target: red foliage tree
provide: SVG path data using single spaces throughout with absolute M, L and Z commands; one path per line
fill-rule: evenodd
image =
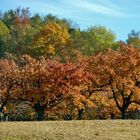
M 20 73 L 18 84 L 19 88 L 17 96 L 18 100 L 23 100 L 30 101 L 36 112 L 38 117 L 37 119 L 39 120 L 43 120 L 45 111 L 50 108 L 52 108 L 63 102 L 64 103 L 68 104 L 68 102 L 72 104 L 76 107 L 80 110 L 83 110 L 84 104 L 92 105 L 92 102 L 91 102 L 84 96 L 80 93 L 80 88 L 78 87 L 89 82 L 88 78 L 88 74 L 86 77 L 86 73 L 84 70 L 86 64 L 81 62 L 76 63 L 70 62 L 63 64 L 59 62 L 54 60 L 44 59 L 37 60 L 30 57 L 26 55 L 25 55 L 18 61 L 18 65 Z

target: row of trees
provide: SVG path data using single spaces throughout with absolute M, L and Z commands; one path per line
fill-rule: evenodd
M 23 9 L 19 8 L 18 9 L 9 11 L 1 14 L 0 21 L 0 48 L 1 52 L 0 57 L 3 57 L 5 54 L 5 52 L 11 53 L 17 56 L 20 55 L 27 54 L 33 57 L 37 58 L 43 55 L 45 57 L 58 59 L 62 61 L 69 59 L 76 59 L 79 57 L 80 53 L 88 56 L 93 54 L 93 52 L 98 51 L 102 51 L 106 49 L 115 47 L 115 41 L 116 37 L 113 33 L 102 26 L 94 26 L 82 32 L 79 27 L 71 22 L 65 19 L 60 19 L 55 16 L 49 15 L 42 17 L 38 14 L 31 17 L 28 8 Z
M 63 61 L 67 59 L 75 58 L 79 57 L 79 53 L 89 56 L 96 52 L 103 51 L 109 48 L 116 49 L 117 42 L 116 41 L 116 35 L 102 26 L 94 26 L 87 29 L 88 30 L 81 31 L 79 27 L 75 24 L 68 20 L 64 19 L 60 19 L 55 16 L 49 15 L 42 17 L 38 14 L 31 17 L 28 8 L 22 9 L 18 8 L 15 10 L 11 10 L 7 12 L 0 14 L 0 57 L 3 57 L 5 54 L 5 52 L 11 53 L 17 56 L 18 55 L 28 54 L 33 57 L 37 58 L 43 55 L 47 57 L 51 57 L 56 58 Z M 133 30 L 128 36 L 127 42 L 128 44 L 138 48 L 140 47 L 140 33 Z
M 116 42 L 115 35 L 104 27 L 100 26 L 95 26 L 83 31 L 66 19 L 58 19 L 57 17 L 50 15 L 43 17 L 37 14 L 31 17 L 28 8 L 22 9 L 18 8 L 18 9 L 9 11 L 1 14 L 0 19 L 0 100 L 1 105 L 0 110 L 4 107 L 14 102 L 23 102 L 27 101 L 34 110 L 35 114 L 37 114 L 37 120 L 43 120 L 45 116 L 52 113 L 62 115 L 72 114 L 78 119 L 82 119 L 85 114 L 86 118 L 93 119 L 95 114 L 99 118 L 104 118 L 108 114 L 112 118 L 119 118 L 126 119 L 126 111 L 139 109 L 140 97 L 139 93 L 140 87 L 140 66 L 139 33 L 133 31 L 128 37 L 127 44 L 120 42 Z M 11 104 L 9 108 L 10 110 L 13 106 Z
M 140 50 L 127 46 L 123 46 L 119 51 L 108 50 L 108 51 L 101 53 L 94 54 L 93 57 L 85 58 L 76 62 L 69 61 L 65 63 L 62 63 L 58 61 L 43 58 L 39 59 L 34 59 L 27 55 L 23 55 L 20 59 L 16 60 L 10 59 L 0 59 L 0 80 L 1 78 L 0 87 L 1 99 L 2 107 L 6 105 L 10 100 L 29 101 L 37 114 L 38 120 L 42 120 L 46 111 L 50 110 L 54 108 L 59 108 L 61 103 L 61 110 L 66 111 L 70 110 L 77 109 L 78 113 L 79 119 L 82 118 L 82 114 L 86 107 L 92 108 L 94 109 L 96 103 L 98 103 L 101 99 L 97 100 L 102 92 L 102 104 L 106 104 L 105 111 L 110 111 L 113 115 L 113 111 L 116 105 L 124 120 L 125 118 L 125 114 L 128 108 L 132 108 L 136 109 L 137 106 L 134 104 L 139 104 L 140 100 L 140 96 L 139 94 L 140 90 L 139 86 L 140 82 Z M 112 99 L 114 100 L 112 103 Z

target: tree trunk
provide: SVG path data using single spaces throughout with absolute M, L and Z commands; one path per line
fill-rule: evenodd
M 111 117 L 111 119 L 115 119 L 115 114 L 114 113 L 110 113 Z
M 44 119 L 44 111 L 40 110 L 42 111 L 38 111 L 37 114 L 37 120 L 39 121 L 43 121 Z
M 83 113 L 84 109 L 79 109 L 78 112 L 78 119 L 81 120 L 83 116 Z
M 34 108 L 36 112 L 37 116 L 37 121 L 43 121 L 44 120 L 45 110 L 43 106 L 42 107 L 38 101 L 36 104 L 35 102 Z
M 3 108 L 2 104 L 0 107 L 0 112 L 2 112 Z
M 126 110 L 127 109 L 123 108 L 122 107 L 121 114 L 122 119 L 126 119 Z

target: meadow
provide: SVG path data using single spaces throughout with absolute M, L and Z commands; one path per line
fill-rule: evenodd
M 74 120 L 72 121 L 51 121 L 31 122 L 1 122 L 0 125 L 0 140 L 140 140 L 140 121 L 136 120 L 92 120 L 88 121 L 82 120 L 83 121 Z

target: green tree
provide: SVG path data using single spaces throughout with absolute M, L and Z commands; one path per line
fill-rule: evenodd
M 105 28 L 106 27 L 100 26 L 94 26 L 90 28 L 86 31 L 83 31 L 82 33 L 82 37 L 84 41 L 83 47 L 81 49 L 82 52 L 87 55 L 92 55 L 94 52 L 99 51 L 103 51 L 107 49 L 108 48 L 113 48 L 115 45 L 115 38 L 116 40 L 115 34 L 114 34 L 110 31 Z
M 30 20 L 32 27 L 34 27 L 36 29 L 40 28 L 43 22 L 43 21 L 40 15 L 39 14 L 35 14 L 34 16 L 30 18 Z
M 61 26 L 68 28 L 67 29 L 71 28 L 72 24 L 71 26 L 71 22 L 66 19 L 60 19 L 56 16 L 54 16 L 50 14 L 48 14 L 48 15 L 44 17 L 44 22 L 42 23 L 46 24 L 54 22 L 60 25 Z
M 7 41 L 10 37 L 10 31 L 6 25 L 0 20 L 0 57 L 4 56 L 4 52 L 7 51 L 6 45 Z
M 35 34 L 36 33 L 33 27 L 30 26 L 32 25 L 28 24 L 24 25 L 20 24 L 16 25 L 13 25 L 11 29 L 11 34 L 12 36 L 10 42 L 11 45 L 9 46 L 10 48 L 9 47 L 10 52 L 15 54 L 18 55 L 26 54 L 30 53 L 29 50 L 29 46 L 33 38 L 33 37 Z
M 6 12 L 5 12 L 2 17 L 3 22 L 7 25 L 8 28 L 11 28 L 9 27 L 15 23 L 16 15 L 15 11 L 14 10 L 10 10 Z
M 136 32 L 135 30 L 132 30 L 131 33 L 128 34 L 128 39 L 126 40 L 128 45 L 132 45 L 131 46 L 136 48 L 140 48 L 140 31 Z
M 69 32 L 71 36 L 71 40 L 72 44 L 73 47 L 79 49 L 83 46 L 84 42 L 84 40 L 82 36 L 82 33 L 79 28 L 71 28 L 70 27 Z

